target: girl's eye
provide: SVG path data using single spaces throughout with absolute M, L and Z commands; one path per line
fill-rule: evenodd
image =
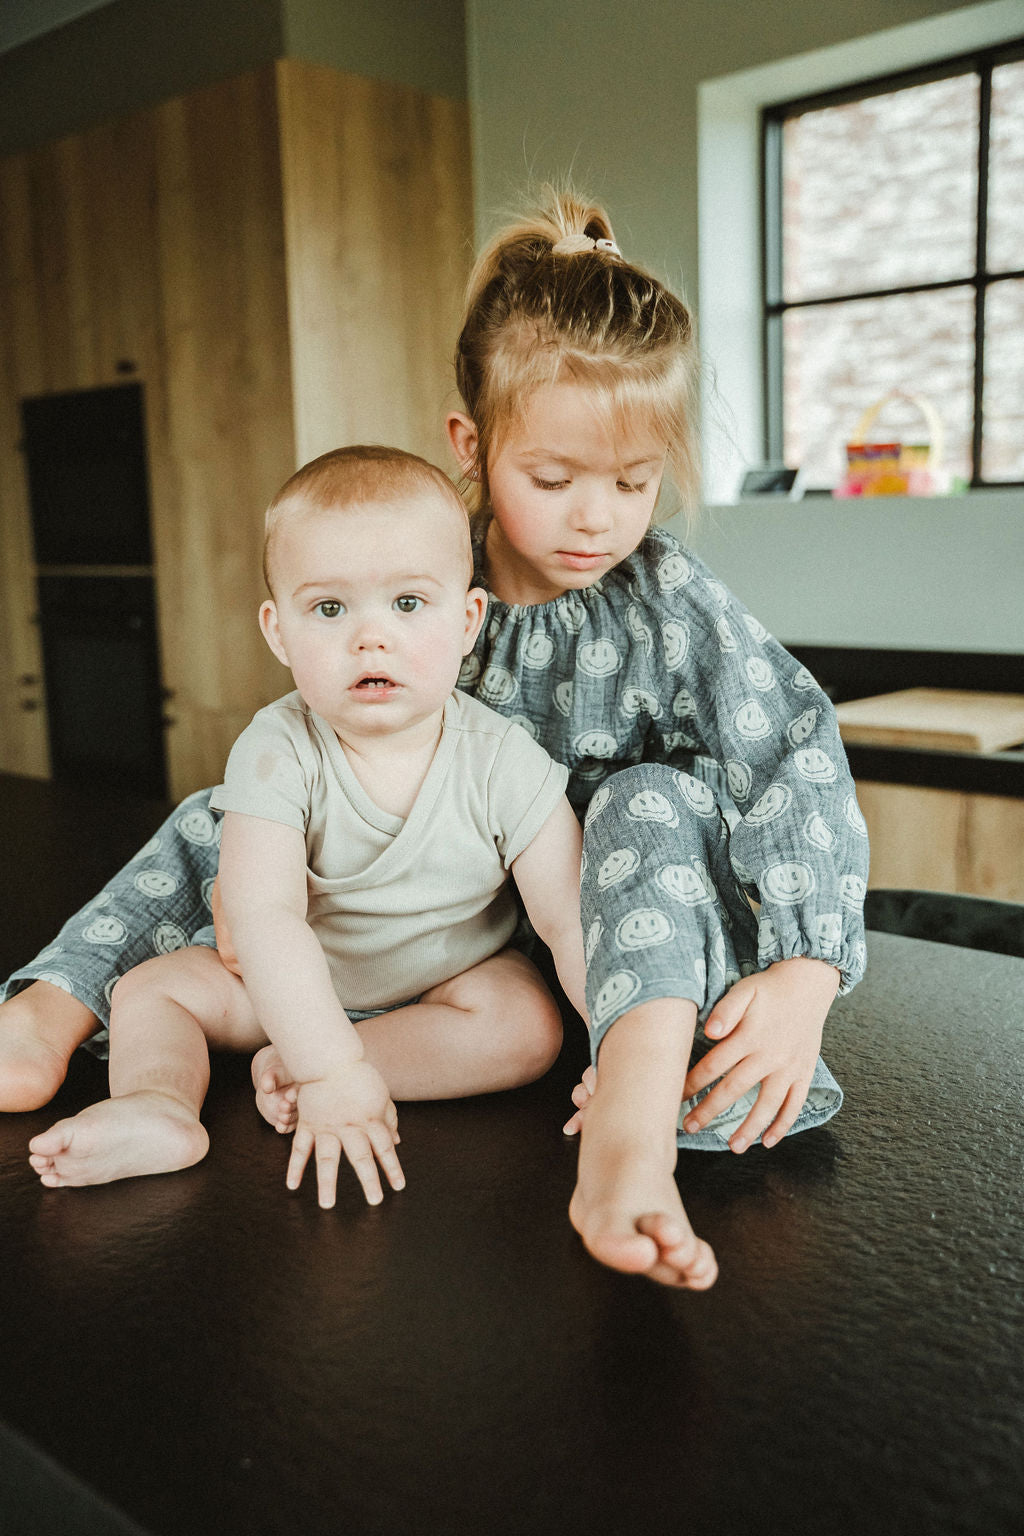
M 408 594 L 400 596 L 396 599 L 393 605 L 395 609 L 401 613 L 409 614 L 414 612 L 423 606 L 423 599 L 417 596 Z
M 314 612 L 326 619 L 332 619 L 336 618 L 344 611 L 343 606 L 338 600 L 323 600 L 315 605 Z
M 619 480 L 618 485 L 619 489 L 628 493 L 641 494 L 646 491 L 648 482 L 646 481 L 634 483 Z
M 532 482 L 536 488 L 547 491 L 553 491 L 561 489 L 568 485 L 569 481 L 565 479 L 550 481 L 537 476 L 531 476 Z

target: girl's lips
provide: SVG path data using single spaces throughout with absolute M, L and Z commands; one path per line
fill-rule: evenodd
M 590 553 L 561 550 L 556 552 L 558 559 L 566 566 L 571 569 L 584 571 L 589 570 L 606 561 L 607 557 L 606 552 Z

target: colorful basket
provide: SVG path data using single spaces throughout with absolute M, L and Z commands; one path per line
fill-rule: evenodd
M 927 397 L 897 389 L 888 393 L 866 409 L 855 426 L 853 439 L 846 444 L 847 470 L 845 478 L 832 494 L 838 497 L 897 495 L 936 495 L 946 488 L 942 466 L 945 452 L 945 437 L 940 417 Z M 885 406 L 895 399 L 908 400 L 918 408 L 929 430 L 926 442 L 869 441 L 869 435 Z

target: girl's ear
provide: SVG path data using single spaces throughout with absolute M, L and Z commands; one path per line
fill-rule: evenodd
M 261 605 L 259 612 L 259 621 L 261 630 L 268 645 L 273 653 L 286 667 L 291 666 L 281 638 L 276 605 L 271 599 Z
M 445 425 L 448 437 L 461 471 L 467 477 L 472 476 L 477 467 L 476 459 L 478 444 L 478 434 L 475 424 L 469 416 L 459 412 L 452 412 L 447 416 Z
M 462 655 L 466 656 L 470 654 L 483 622 L 488 601 L 488 595 L 484 589 L 477 587 L 469 589 L 466 600 L 466 627 Z

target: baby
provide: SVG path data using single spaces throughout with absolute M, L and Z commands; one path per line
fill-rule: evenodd
M 270 595 L 259 611 L 261 629 L 273 653 L 291 669 L 297 689 L 261 711 L 235 744 L 212 804 L 225 812 L 215 907 L 218 947 L 190 947 L 146 961 L 117 982 L 110 1012 L 110 1098 L 54 1125 L 30 1143 L 30 1161 L 46 1186 L 82 1185 L 183 1168 L 202 1159 L 209 1143 L 199 1115 L 209 1081 L 209 1047 L 260 1051 L 253 1068 L 267 1118 L 294 1132 L 286 1184 L 297 1189 L 311 1153 L 315 1156 L 320 1205 L 333 1206 L 342 1154 L 353 1167 L 369 1204 L 383 1199 L 380 1169 L 393 1189 L 403 1188 L 394 1100 L 452 1097 L 506 1089 L 534 1080 L 553 1063 L 561 1043 L 560 1012 L 535 966 L 509 944 L 518 921 L 510 871 L 536 933 L 552 950 L 561 983 L 574 1006 L 584 1014 L 584 960 L 579 915 L 580 827 L 564 793 L 567 775 L 522 727 L 453 688 L 483 622 L 488 596 L 473 580 L 466 510 L 447 476 L 426 461 L 395 449 L 352 447 L 325 454 L 293 475 L 268 509 L 263 566 Z

